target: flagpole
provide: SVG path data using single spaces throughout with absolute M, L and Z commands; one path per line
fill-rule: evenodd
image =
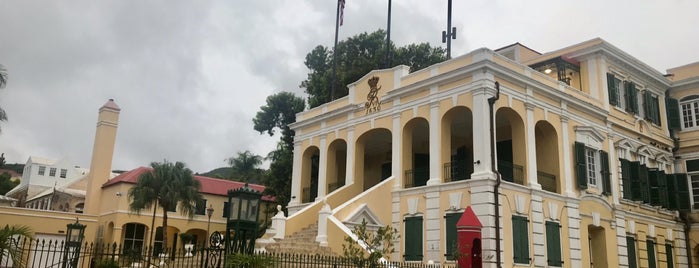
M 390 36 L 391 30 L 391 9 L 392 3 L 391 5 L 392 0 L 388 0 L 388 6 L 387 27 L 387 34 L 386 49 L 386 53 L 385 68 L 390 68 L 391 66 L 392 55 L 391 46 L 391 40 Z
M 345 1 L 343 0 L 337 0 L 336 20 L 335 37 L 334 41 L 333 54 L 333 66 L 331 84 L 330 101 L 333 101 L 335 98 L 336 85 L 337 53 L 338 33 L 339 29 L 341 1 Z

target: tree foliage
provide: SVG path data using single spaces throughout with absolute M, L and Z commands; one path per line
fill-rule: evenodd
M 304 110 L 305 106 L 304 100 L 289 92 L 281 92 L 267 97 L 266 105 L 261 107 L 253 121 L 254 125 L 254 129 L 262 134 L 266 133 L 271 136 L 275 134 L 275 131 L 281 131 L 281 137 L 276 149 L 268 154 L 267 159 L 271 161 L 270 168 L 264 181 L 266 187 L 265 193 L 276 197 L 278 203 L 282 205 L 286 205 L 290 199 L 293 151 L 294 131 L 289 128 L 289 124 L 296 122 L 295 114 Z
M 354 227 L 352 232 L 357 238 L 356 242 L 352 237 L 346 236 L 343 245 L 343 256 L 351 261 L 357 267 L 377 267 L 381 258 L 388 259 L 390 254 L 394 253 L 393 241 L 399 238 L 398 230 L 390 226 L 380 227 L 375 231 L 367 230 L 367 222 L 363 219 L 361 224 Z M 359 243 L 365 244 L 363 249 Z
M 262 163 L 263 158 L 261 156 L 254 154 L 247 150 L 243 152 L 238 152 L 236 157 L 231 157 L 226 160 L 233 170 L 233 173 L 230 179 L 245 182 L 259 182 L 263 174 L 263 172 L 259 167 Z
M 372 70 L 401 65 L 406 65 L 410 67 L 412 72 L 445 60 L 445 50 L 440 47 L 432 47 L 428 43 L 412 44 L 397 48 L 391 42 L 392 59 L 391 66 L 385 66 L 386 50 L 386 32 L 380 29 L 372 33 L 362 33 L 339 42 L 336 47 L 337 55 L 336 88 L 335 98 L 346 96 L 348 92 L 347 85 L 356 81 Z M 309 106 L 313 108 L 330 101 L 330 91 L 332 87 L 333 52 L 331 48 L 319 45 L 306 55 L 305 64 L 310 70 L 305 81 L 302 81 L 300 86 L 309 95 L 308 100 Z
M 26 259 L 21 257 L 23 249 L 19 246 L 20 239 L 32 239 L 33 235 L 31 230 L 28 226 L 16 225 L 11 226 L 7 225 L 0 229 L 0 260 L 3 260 L 2 264 L 7 264 L 8 258 L 12 260 L 13 267 L 26 267 L 27 263 Z
M 0 89 L 4 88 L 6 86 L 8 77 L 7 72 L 3 65 L 0 65 Z M 5 111 L 0 106 L 0 121 L 7 121 L 7 116 Z M 1 127 L 0 130 L 1 132 Z
M 19 180 L 15 181 L 13 181 L 12 182 L 10 173 L 7 172 L 3 172 L 5 173 L 0 174 L 0 195 L 4 195 L 5 194 L 11 190 L 19 184 Z
M 171 163 L 166 160 L 163 162 L 155 162 L 151 163 L 152 170 L 140 175 L 136 185 L 129 190 L 128 195 L 130 202 L 129 209 L 137 213 L 146 208 L 158 206 L 162 209 L 163 222 L 162 226 L 163 236 L 163 245 L 169 245 L 167 239 L 167 228 L 168 212 L 177 209 L 182 214 L 187 216 L 191 219 L 195 215 L 197 202 L 203 202 L 203 197 L 199 191 L 201 187 L 200 182 L 194 179 L 192 171 L 182 162 Z

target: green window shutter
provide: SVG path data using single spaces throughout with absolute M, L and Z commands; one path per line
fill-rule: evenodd
M 575 154 L 576 172 L 577 184 L 579 189 L 588 189 L 587 169 L 585 153 L 585 145 L 579 142 L 575 142 L 574 148 Z
M 677 183 L 676 179 L 675 174 L 667 174 L 666 177 L 666 191 L 668 202 L 668 206 L 667 208 L 671 210 L 678 210 L 678 192 Z
M 636 248 L 636 242 L 634 238 L 635 237 L 628 236 L 626 237 L 627 245 L 627 250 L 628 262 L 629 268 L 636 268 L 638 267 L 637 263 Z
M 687 210 L 691 209 L 689 194 L 688 178 L 687 174 L 674 174 L 676 180 L 675 181 L 677 189 L 678 207 L 679 210 Z
M 600 150 L 601 171 L 600 171 L 603 184 L 603 189 L 602 193 L 605 195 L 611 195 L 611 183 L 610 174 L 611 176 L 610 170 L 610 166 L 608 154 L 606 151 Z
M 639 110 L 638 97 L 637 98 L 638 92 L 634 83 L 630 82 L 629 83 L 629 89 L 630 97 L 629 97 L 632 108 L 632 112 L 635 114 L 639 114 Z
M 609 93 L 609 103 L 612 105 L 618 105 L 618 93 L 619 95 L 618 89 L 615 84 L 615 78 L 613 74 L 609 73 L 607 73 L 608 95 Z
M 456 250 L 458 245 L 457 236 L 457 229 L 456 225 L 462 214 L 460 213 L 450 213 L 445 216 L 446 232 L 446 256 L 448 260 L 454 260 L 454 253 Z
M 630 162 L 630 169 L 631 191 L 632 195 L 631 196 L 631 200 L 638 201 L 642 201 L 641 187 L 640 176 L 640 171 L 641 169 L 640 162 L 636 161 L 632 162 Z
M 405 246 L 404 259 L 407 261 L 422 261 L 423 257 L 422 243 L 423 243 L 422 235 L 423 231 L 423 217 L 409 217 L 404 219 L 405 229 Z
M 628 160 L 624 159 L 620 159 L 623 187 L 622 192 L 623 190 L 623 198 L 630 200 L 632 200 L 632 184 L 630 176 L 630 163 Z
M 229 213 L 229 202 L 224 202 L 223 211 L 223 215 L 221 215 L 225 218 L 227 218 Z
M 677 130 L 681 129 L 681 125 L 679 107 L 679 103 L 677 99 L 669 98 L 665 98 L 666 105 L 665 105 L 668 124 L 668 128 L 672 130 Z
M 513 216 L 512 219 L 513 231 L 513 235 L 514 263 L 529 264 L 530 260 L 529 256 L 528 227 L 528 219 L 524 217 L 518 216 Z
M 660 197 L 658 184 L 658 179 L 657 175 L 658 171 L 656 168 L 651 168 L 653 169 L 648 169 L 648 180 L 649 196 L 649 200 L 651 205 L 656 206 L 660 204 Z
M 673 248 L 672 244 L 666 244 L 665 246 L 666 258 L 667 268 L 674 268 L 674 261 Z
M 641 200 L 645 203 L 650 203 L 650 190 L 648 174 L 648 169 L 645 164 L 644 164 L 640 166 L 639 173 L 639 177 L 641 192 Z
M 561 250 L 560 227 L 559 223 L 547 221 L 545 225 L 546 231 L 546 240 L 547 254 L 548 266 L 562 266 Z
M 669 201 L 667 193 L 667 179 L 666 175 L 664 171 L 659 171 L 657 172 L 659 199 L 660 203 L 659 205 L 665 208 L 669 208 Z
M 652 120 L 653 118 L 652 113 L 653 109 L 652 104 L 652 94 L 647 90 L 643 92 L 643 105 L 645 113 L 644 115 L 644 119 L 653 121 Z
M 647 247 L 648 263 L 648 268 L 656 268 L 656 264 L 655 247 L 654 241 L 650 240 L 647 240 L 646 243 Z
M 659 97 L 655 96 L 652 99 L 652 103 L 654 115 L 653 121 L 655 124 L 660 126 L 661 124 L 660 112 L 659 103 Z

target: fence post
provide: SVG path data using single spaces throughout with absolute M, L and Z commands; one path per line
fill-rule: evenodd
M 328 246 L 327 235 L 327 219 L 332 213 L 330 206 L 326 203 L 325 203 L 319 212 L 318 221 L 318 233 L 316 238 L 316 242 L 320 242 L 320 246 L 326 247 Z M 324 202 L 326 201 L 325 199 Z
M 274 216 L 272 218 L 272 227 L 276 232 L 273 238 L 278 239 L 282 239 L 286 236 L 285 235 L 286 217 L 283 212 L 281 208 L 281 205 L 277 205 L 277 207 L 278 213 Z

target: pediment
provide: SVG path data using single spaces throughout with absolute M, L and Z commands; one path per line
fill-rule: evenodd
M 384 225 L 375 214 L 371 210 L 366 204 L 363 204 L 352 213 L 350 215 L 344 222 L 346 226 L 352 227 L 357 225 L 361 225 L 362 221 L 366 221 L 368 227 L 375 227 L 377 228 Z
M 622 138 L 624 139 L 621 139 L 614 143 L 616 148 L 621 148 L 633 151 L 634 149 L 634 147 L 630 140 L 626 138 Z

